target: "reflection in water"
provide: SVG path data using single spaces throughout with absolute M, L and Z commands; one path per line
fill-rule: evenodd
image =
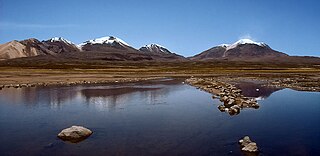
M 150 103 L 155 103 L 157 99 L 156 98 L 165 92 L 160 88 L 156 88 L 140 87 L 127 86 L 125 87 L 110 88 L 102 89 L 85 89 L 81 90 L 82 95 L 86 97 L 85 98 L 87 102 L 87 104 L 92 103 L 93 103 L 100 106 L 108 106 L 109 108 L 113 108 L 117 105 L 119 105 L 128 102 L 129 99 L 137 93 L 144 99 L 150 99 Z
M 301 92 L 285 89 L 280 91 L 261 102 L 261 108 L 257 110 L 248 110 L 235 117 L 223 115 L 216 108 L 219 103 L 217 99 L 212 101 L 211 95 L 180 82 L 168 81 L 160 81 L 159 83 L 153 82 L 111 85 L 107 86 L 89 85 L 65 87 L 45 87 L 14 89 L 4 89 L 0 91 L 0 155 L 57 155 L 61 156 L 74 155 L 84 156 L 91 155 L 93 150 L 95 155 L 186 155 L 190 156 L 207 155 L 242 155 L 239 146 L 236 142 L 245 135 L 250 135 L 263 151 L 262 155 L 313 155 L 320 155 L 319 149 L 320 113 L 320 93 Z M 94 135 L 77 144 L 70 144 L 57 139 L 57 134 L 63 129 L 72 125 L 82 125 L 92 130 Z M 269 95 L 264 92 L 258 96 Z M 304 106 L 307 102 L 308 106 Z
M 114 108 L 118 105 L 129 103 L 130 99 L 134 99 L 137 95 L 140 99 L 144 99 L 148 104 L 156 105 L 154 104 L 162 104 L 161 99 L 167 95 L 171 91 L 178 89 L 174 86 L 181 84 L 181 81 L 177 80 L 168 79 L 164 79 L 160 81 L 148 81 L 140 83 L 124 84 L 120 86 L 119 85 L 99 86 L 84 86 L 62 87 L 58 86 L 44 87 L 22 88 L 11 88 L 5 89 L 0 92 L 0 96 L 7 97 L 3 100 L 32 107 L 42 105 L 48 105 L 52 108 L 60 108 L 62 104 L 67 103 L 73 99 L 85 99 L 87 105 L 93 104 L 96 107 L 101 108 Z
M 0 91 L 0 95 L 6 97 L 4 100 L 8 102 L 13 102 L 17 104 L 24 104 L 27 106 L 49 105 L 53 108 L 58 108 L 59 106 L 67 101 L 73 99 L 76 95 L 77 97 L 77 91 L 66 88 L 60 87 L 62 88 L 50 87 L 35 87 L 33 88 L 17 88 L 19 89 L 12 88 L 4 89 L 1 93 Z
M 279 90 L 282 90 L 279 88 L 277 88 L 263 85 L 263 84 L 257 82 L 247 81 L 240 81 L 242 82 L 238 82 L 234 85 L 238 88 L 242 90 L 242 94 L 247 97 L 252 97 L 256 99 L 257 100 L 261 100 L 265 99 L 271 95 L 273 93 Z

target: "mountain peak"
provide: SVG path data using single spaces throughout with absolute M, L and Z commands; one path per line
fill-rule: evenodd
M 241 39 L 239 40 L 233 44 L 234 46 L 234 44 L 238 45 L 243 44 L 255 44 L 260 46 L 264 46 L 266 44 L 262 42 L 256 42 L 250 39 Z
M 240 45 L 249 44 L 257 45 L 263 47 L 267 46 L 265 43 L 261 42 L 256 42 L 250 39 L 241 39 L 232 44 L 222 44 L 218 46 L 223 47 L 227 49 L 228 50 L 235 48 Z
M 151 44 L 146 45 L 143 47 L 152 48 L 156 48 L 154 47 L 161 48 L 167 49 L 167 48 L 163 46 L 158 44 L 153 43 Z
M 111 45 L 115 43 L 119 43 L 121 45 L 129 46 L 129 44 L 128 44 L 119 38 L 112 36 L 108 36 L 104 37 L 98 38 L 91 40 L 87 41 L 80 44 L 78 45 L 81 46 L 88 44 L 109 44 Z
M 171 53 L 168 49 L 163 46 L 158 44 L 152 43 L 153 44 L 149 44 L 144 46 L 140 48 L 140 51 L 150 52 L 163 53 Z
M 54 37 L 52 38 L 47 40 L 47 42 L 63 42 L 69 44 L 74 44 L 72 42 L 61 37 Z

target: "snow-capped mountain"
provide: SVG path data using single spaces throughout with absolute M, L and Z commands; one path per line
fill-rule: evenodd
M 46 48 L 49 50 L 55 53 L 59 53 L 72 52 L 79 52 L 80 50 L 77 46 L 77 45 L 68 40 L 61 37 L 54 37 L 47 40 L 41 42 L 46 46 Z
M 106 36 L 108 37 L 103 37 L 90 40 L 84 42 L 78 45 L 79 48 L 83 51 L 99 51 L 103 52 L 115 50 L 116 49 L 121 50 L 134 51 L 138 51 L 132 47 L 124 41 L 119 38 L 118 38 L 111 36 Z
M 48 42 L 63 42 L 67 44 L 71 44 L 75 45 L 75 44 L 68 40 L 61 37 L 55 37 L 51 38 L 45 41 Z
M 158 44 L 150 44 L 146 45 L 140 48 L 139 50 L 144 52 L 148 52 L 161 53 L 170 54 L 171 52 L 166 48 L 165 47 Z
M 105 44 L 112 45 L 117 44 L 125 46 L 131 46 L 125 42 L 119 38 L 118 38 L 111 36 L 106 36 L 108 37 L 103 37 L 90 40 L 84 42 L 78 45 L 79 46 L 81 47 L 82 46 L 89 44 L 93 45 L 94 44 Z
M 260 46 L 263 47 L 268 45 L 262 42 L 257 42 L 253 41 L 250 39 L 241 39 L 236 42 L 232 44 L 222 44 L 218 46 L 224 47 L 228 50 L 235 48 L 240 45 L 249 44 Z
M 253 60 L 253 59 L 257 60 L 261 58 L 268 59 L 272 59 L 274 58 L 287 56 L 289 55 L 274 50 L 272 49 L 266 44 L 262 42 L 256 42 L 249 39 L 242 39 L 232 44 L 222 44 L 209 49 L 205 51 L 190 58 L 190 59 L 197 60 L 219 59 L 236 60 Z

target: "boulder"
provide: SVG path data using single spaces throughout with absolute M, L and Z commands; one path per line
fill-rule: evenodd
M 258 152 L 258 148 L 256 143 L 251 141 L 249 137 L 250 136 L 245 136 L 243 139 L 239 140 L 239 144 L 241 145 L 241 150 L 247 152 Z
M 228 100 L 228 97 L 226 96 L 224 96 L 219 99 L 221 100 L 219 101 L 224 102 Z
M 242 148 L 241 150 L 247 152 L 258 152 L 258 148 L 256 143 L 254 142 L 252 142 Z
M 81 141 L 85 139 L 90 136 L 93 132 L 90 130 L 84 127 L 80 126 L 73 126 L 62 130 L 58 135 L 59 138 L 65 141 L 70 141 L 68 142 L 76 143 Z
M 235 105 L 231 107 L 230 108 L 228 112 L 230 115 L 236 115 L 240 113 L 240 107 L 237 105 Z
M 230 99 L 226 101 L 225 101 L 224 105 L 227 107 L 230 107 L 234 105 L 235 104 L 235 100 L 234 99 Z
M 239 144 L 242 146 L 245 146 L 252 142 L 249 137 L 250 136 L 245 136 L 243 139 L 239 140 Z
M 225 106 L 223 105 L 219 105 L 218 108 L 221 112 L 224 112 L 225 110 Z

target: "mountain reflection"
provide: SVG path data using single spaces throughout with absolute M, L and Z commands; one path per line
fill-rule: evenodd
M 93 103 L 102 107 L 114 108 L 118 105 L 124 104 L 129 102 L 129 100 L 135 99 L 134 96 L 138 96 L 138 99 L 142 99 L 146 100 L 147 103 L 152 104 L 157 104 L 161 98 L 162 97 L 166 95 L 166 92 L 168 92 L 167 88 L 159 87 L 152 87 L 154 88 L 140 86 L 140 87 L 127 86 L 125 87 L 116 88 L 96 89 L 83 89 L 81 92 L 84 97 L 85 97 L 87 104 L 91 104 Z
M 69 100 L 72 100 L 77 94 L 78 93 L 74 90 L 69 89 L 65 87 L 58 88 L 56 87 L 35 87 L 33 88 L 17 88 L 19 89 L 12 88 L 4 89 L 0 92 L 1 100 L 5 101 L 8 103 L 19 104 L 23 104 L 27 106 L 48 105 L 51 107 L 59 107 L 64 103 Z
M 107 109 L 114 108 L 119 105 L 119 109 L 123 107 L 121 105 L 134 102 L 138 100 L 143 100 L 147 104 L 151 104 L 153 105 L 166 103 L 162 101 L 164 97 L 168 96 L 169 92 L 179 89 L 181 85 L 181 81 L 173 80 L 164 80 L 162 81 L 154 81 L 128 84 L 116 85 L 103 85 L 89 86 L 83 85 L 66 87 L 60 86 L 37 87 L 27 88 L 6 88 L 0 91 L 0 103 L 6 103 L 16 105 L 24 105 L 28 107 L 44 106 L 56 109 L 64 105 L 71 104 L 78 104 L 83 102 L 87 105 L 94 105 L 94 107 Z
M 257 99 L 258 100 L 266 99 L 268 97 L 273 93 L 279 90 L 281 90 L 281 88 L 270 87 L 268 86 L 257 83 L 252 82 L 248 81 L 241 81 L 243 82 L 238 82 L 235 86 L 240 89 L 242 90 L 242 94 L 247 97 L 252 97 Z

